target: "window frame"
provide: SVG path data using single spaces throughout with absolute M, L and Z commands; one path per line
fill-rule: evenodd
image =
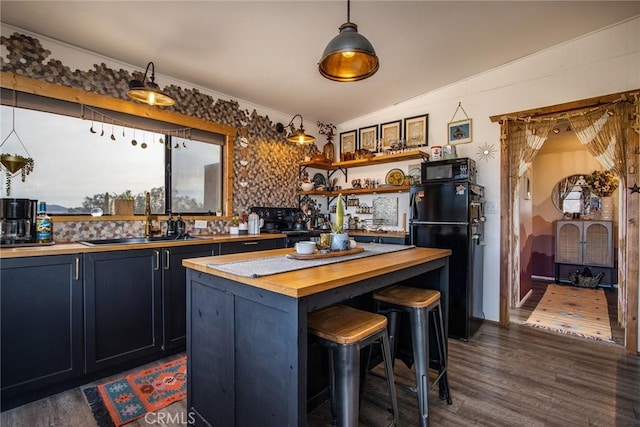
M 232 216 L 233 210 L 232 198 L 233 176 L 233 139 L 237 133 L 237 129 L 231 126 L 184 115 L 176 112 L 162 110 L 158 107 L 144 105 L 78 89 L 63 86 L 27 77 L 5 72 L 0 72 L 0 87 L 7 90 L 25 93 L 68 102 L 81 106 L 103 109 L 146 119 L 154 120 L 177 126 L 186 127 L 209 133 L 215 133 L 223 136 L 222 154 L 223 161 L 222 180 L 222 214 L 226 217 Z M 2 96 L 2 104 L 13 106 L 13 101 Z M 83 219 L 93 218 L 89 215 L 79 215 Z

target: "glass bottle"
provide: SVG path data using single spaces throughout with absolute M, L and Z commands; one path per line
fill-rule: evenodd
M 35 228 L 35 237 L 36 243 L 48 243 L 52 242 L 53 236 L 53 227 L 51 218 L 47 215 L 46 210 L 46 202 L 40 201 L 38 206 L 38 211 L 36 219 Z

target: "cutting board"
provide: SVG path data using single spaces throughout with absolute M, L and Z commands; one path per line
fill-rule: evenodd
M 303 254 L 299 254 L 296 252 L 286 255 L 287 258 L 301 260 L 308 260 L 329 258 L 345 256 L 354 254 L 359 253 L 364 251 L 364 247 L 357 247 L 347 250 L 341 251 L 337 251 L 325 253 Z

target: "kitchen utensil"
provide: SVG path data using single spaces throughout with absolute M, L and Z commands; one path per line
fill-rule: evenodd
M 90 130 L 91 133 L 95 134 L 97 132 L 93 129 L 93 125 L 95 116 L 95 112 L 92 111 L 92 117 L 91 121 L 92 119 Z

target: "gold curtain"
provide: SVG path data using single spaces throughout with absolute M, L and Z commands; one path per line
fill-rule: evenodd
M 626 189 L 627 168 L 626 149 L 627 143 L 625 130 L 628 126 L 628 119 L 630 106 L 628 102 L 620 102 L 615 104 L 610 104 L 599 108 L 576 113 L 568 116 L 569 121 L 579 140 L 604 168 L 610 171 L 619 178 L 620 182 L 619 188 Z M 625 257 L 621 255 L 626 253 L 627 245 L 626 238 L 622 237 L 618 242 L 618 322 L 622 327 L 626 327 L 627 275 L 627 265 Z M 627 191 L 619 191 L 619 206 L 627 206 Z M 624 224 L 627 220 L 627 213 L 624 209 L 620 209 L 618 218 Z
M 557 118 L 538 120 L 533 120 L 529 117 L 524 119 L 516 118 L 505 118 L 502 127 L 502 138 L 504 143 L 508 140 L 507 151 L 510 165 L 509 190 L 511 197 L 510 228 L 512 232 L 511 251 L 517 251 L 520 246 L 519 237 L 519 227 L 515 226 L 519 223 L 519 199 L 521 178 L 531 166 L 533 160 L 546 140 L 550 131 L 556 124 Z M 520 279 L 520 260 L 518 256 L 512 256 L 510 262 L 512 290 L 510 297 L 511 305 L 518 304 L 520 297 L 519 293 Z
M 579 140 L 606 170 L 611 170 L 621 181 L 623 185 L 626 180 L 626 166 L 624 134 L 623 130 L 627 125 L 629 111 L 628 103 L 622 102 L 617 104 L 610 105 L 593 110 L 586 111 L 582 113 L 569 115 L 568 119 Z

